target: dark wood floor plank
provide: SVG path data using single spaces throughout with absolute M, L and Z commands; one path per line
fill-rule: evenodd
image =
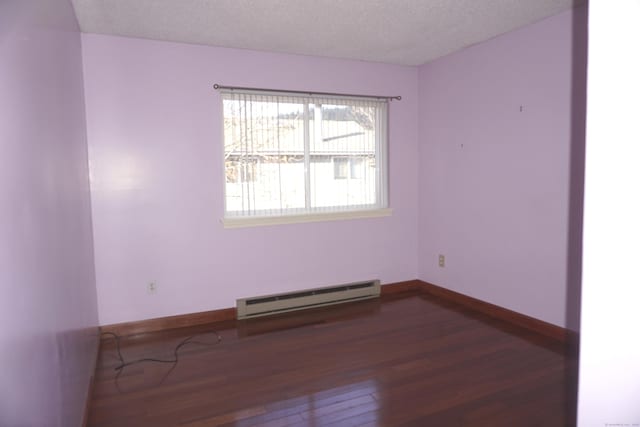
M 427 295 L 408 293 L 385 296 L 381 299 L 242 322 L 227 322 L 121 338 L 121 351 L 126 361 L 147 357 L 171 359 L 176 345 L 189 336 L 202 343 L 183 346 L 176 365 L 145 362 L 126 367 L 119 374 L 114 369 L 119 363 L 114 340 L 104 338 L 97 366 L 88 425 L 93 427 L 234 426 L 424 426 L 531 425 L 558 426 L 569 425 L 573 409 L 568 401 L 573 361 L 558 341 Z M 213 330 L 220 334 L 222 341 L 218 344 Z

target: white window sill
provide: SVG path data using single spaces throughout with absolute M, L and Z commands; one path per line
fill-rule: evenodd
M 392 208 L 384 208 L 382 209 L 338 212 L 295 215 L 287 215 L 271 217 L 258 217 L 226 218 L 220 220 L 225 228 L 238 228 L 264 226 L 284 224 L 289 224 L 330 221 L 359 219 L 383 217 L 392 216 Z

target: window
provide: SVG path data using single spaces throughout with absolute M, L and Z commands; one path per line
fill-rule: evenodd
M 349 157 L 337 157 L 333 159 L 334 165 L 334 179 L 348 179 L 349 163 Z
M 224 121 L 225 203 L 225 225 L 237 225 L 249 219 L 280 218 L 286 222 L 295 217 L 331 219 L 357 213 L 367 216 L 388 215 L 386 160 L 387 101 L 378 99 L 297 95 L 273 92 L 226 90 L 222 92 Z
M 334 179 L 362 179 L 364 175 L 362 170 L 363 164 L 363 158 L 356 156 L 352 156 L 348 157 L 333 157 L 334 171 Z

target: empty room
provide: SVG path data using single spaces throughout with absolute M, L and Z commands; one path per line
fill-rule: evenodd
M 0 359 L 0 427 L 160 426 L 640 426 L 640 344 L 637 339 L 640 275 L 635 267 L 640 236 L 637 101 L 640 95 L 638 54 L 640 1 L 605 1 L 271 0 L 7 0 L 0 3 Z

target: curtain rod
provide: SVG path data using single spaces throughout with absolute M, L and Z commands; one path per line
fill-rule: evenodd
M 245 87 L 229 86 L 225 86 L 217 84 L 214 84 L 213 87 L 216 90 L 222 89 L 235 90 L 260 91 L 277 92 L 284 93 L 297 94 L 310 95 L 333 96 L 340 96 L 357 98 L 382 99 L 386 99 L 391 101 L 396 100 L 400 101 L 403 98 L 400 96 L 387 96 L 365 95 L 346 94 L 340 93 L 317 92 L 309 91 L 281 90 L 272 89 L 254 88 Z

